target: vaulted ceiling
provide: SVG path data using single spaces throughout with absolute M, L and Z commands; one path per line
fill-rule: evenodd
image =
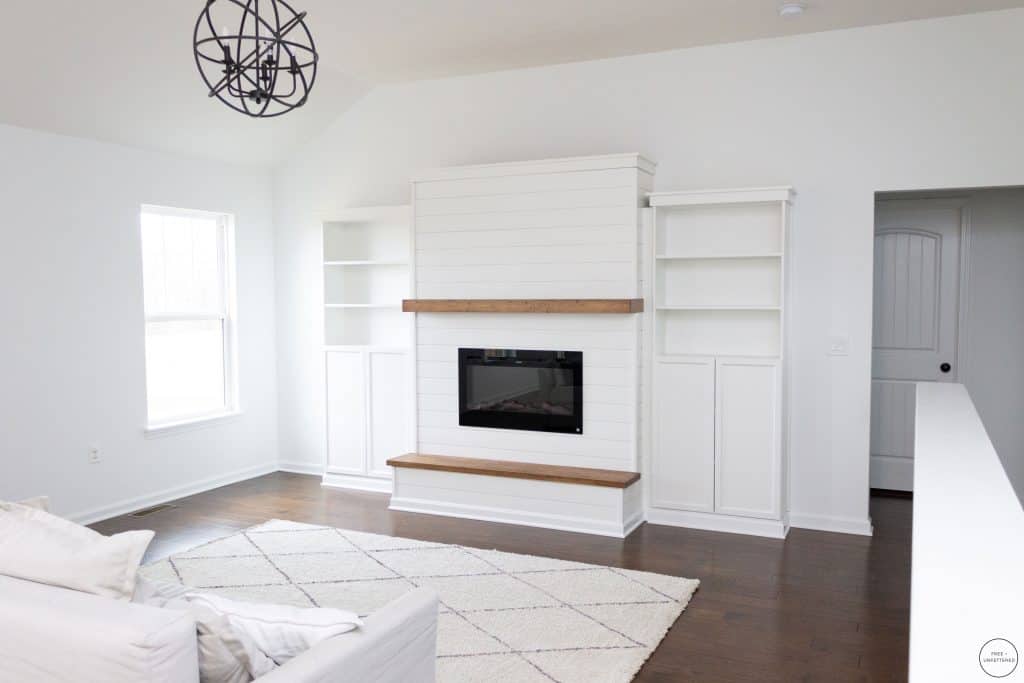
M 264 166 L 280 160 L 294 142 L 313 136 L 376 84 L 619 56 L 663 50 L 1024 6 L 1024 0 L 810 0 L 802 17 L 781 19 L 776 0 L 459 0 L 288 0 L 306 12 L 322 57 L 319 81 L 307 107 L 274 120 L 250 120 L 208 98 L 196 72 L 191 53 L 192 28 L 204 0 L 50 0 L 20 3 L 3 9 L 5 66 L 0 73 L 0 122 L 76 136 Z

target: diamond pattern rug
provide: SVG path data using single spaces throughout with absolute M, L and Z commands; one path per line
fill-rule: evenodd
M 145 576 L 248 601 L 343 608 L 367 615 L 416 586 L 429 586 L 438 592 L 441 602 L 438 629 L 438 682 L 443 683 L 551 683 L 625 683 L 631 680 L 684 609 L 700 582 L 692 579 L 358 532 L 279 520 L 273 520 L 234 535 L 205 544 L 142 568 Z

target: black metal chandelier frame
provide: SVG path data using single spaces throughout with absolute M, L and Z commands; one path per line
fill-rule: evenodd
M 206 4 L 196 23 L 193 39 L 193 49 L 197 67 L 209 90 L 209 97 L 215 97 L 234 110 L 252 117 L 269 118 L 282 115 L 304 105 L 315 82 L 319 58 L 312 35 L 305 23 L 306 12 L 297 12 L 284 0 L 263 0 L 264 10 L 268 4 L 272 11 L 261 14 L 259 0 L 206 0 Z M 242 11 L 236 35 L 218 35 L 209 11 L 217 1 L 235 5 Z M 285 73 L 291 76 L 291 89 L 287 92 L 278 92 L 279 77 Z M 282 24 L 282 8 L 292 15 Z M 210 36 L 200 37 L 205 26 L 209 30 Z M 215 56 L 208 53 L 215 46 L 220 54 Z M 301 42 L 303 33 L 308 45 Z M 215 74 L 212 78 L 207 68 Z

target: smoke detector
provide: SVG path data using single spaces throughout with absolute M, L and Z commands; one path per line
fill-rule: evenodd
M 779 15 L 784 18 L 796 17 L 802 15 L 807 8 L 807 5 L 803 2 L 782 2 L 779 7 Z

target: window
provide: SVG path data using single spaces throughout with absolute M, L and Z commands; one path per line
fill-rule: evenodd
M 152 429 L 208 419 L 237 411 L 237 394 L 235 382 L 235 340 L 233 262 L 233 221 L 230 215 L 157 207 L 143 206 L 141 216 L 144 286 L 147 404 L 148 427 Z

